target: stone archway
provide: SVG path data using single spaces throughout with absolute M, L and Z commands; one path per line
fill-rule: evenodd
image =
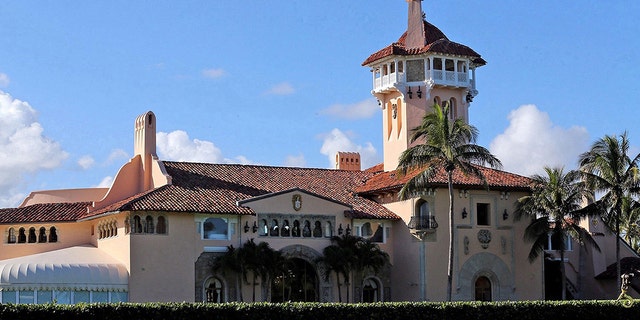
M 325 279 L 324 275 L 326 272 L 326 267 L 324 264 L 315 262 L 323 255 L 311 248 L 306 246 L 296 244 L 284 247 L 280 250 L 286 258 L 300 259 L 307 263 L 315 269 L 316 284 L 317 286 L 316 291 L 319 302 L 329 302 L 333 301 L 333 287 L 330 279 Z
M 492 290 L 492 296 L 493 300 L 515 300 L 513 276 L 506 264 L 497 256 L 490 253 L 483 252 L 474 255 L 463 264 L 458 274 L 457 281 L 458 290 L 452 299 L 457 300 L 463 300 L 470 301 L 475 299 L 475 288 L 476 280 L 481 277 L 485 277 L 490 281 Z

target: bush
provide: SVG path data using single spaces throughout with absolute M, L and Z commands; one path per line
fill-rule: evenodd
M 640 300 L 635 300 L 629 308 L 619 301 L 544 301 L 498 302 L 487 303 L 479 302 L 398 302 L 363 304 L 329 303 L 232 303 L 216 304 L 194 303 L 140 303 L 59 305 L 55 304 L 37 305 L 18 305 L 10 304 L 0 305 L 0 319 L 54 320 L 59 319 L 135 320 L 142 319 L 249 319 L 253 320 L 270 319 L 328 320 L 395 319 L 409 320 L 413 319 L 430 320 L 467 319 L 515 319 L 519 320 L 540 319 L 587 320 L 592 319 L 605 320 L 624 319 L 640 319 Z

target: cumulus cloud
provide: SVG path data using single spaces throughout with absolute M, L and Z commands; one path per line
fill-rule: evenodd
M 19 190 L 27 175 L 59 167 L 68 156 L 58 143 L 43 135 L 43 128 L 38 121 L 36 112 L 27 102 L 15 99 L 7 93 L 0 91 L 0 206 L 16 205 L 16 199 L 23 196 Z
M 92 167 L 95 163 L 95 162 L 94 158 L 89 155 L 84 155 L 86 156 L 81 157 L 77 162 L 80 167 L 85 170 L 86 170 Z
M 7 74 L 3 73 L 0 73 L 0 87 L 7 87 L 9 85 L 10 81 L 10 80 Z
M 215 146 L 213 142 L 197 139 L 191 139 L 185 131 L 177 130 L 169 133 L 158 132 L 156 138 L 157 149 L 159 158 L 163 160 L 192 162 L 219 163 L 257 164 L 241 155 L 230 158 L 223 157 L 221 150 Z
M 284 82 L 277 84 L 266 91 L 266 94 L 273 95 L 289 95 L 294 94 L 295 90 L 292 85 L 287 82 Z
M 119 163 L 124 161 L 130 159 L 130 157 L 128 153 L 122 149 L 114 149 L 109 155 L 107 159 L 105 164 L 108 165 L 113 164 L 111 163 L 117 162 Z
M 111 187 L 112 184 L 114 179 L 112 176 L 108 176 L 104 178 L 103 178 L 99 184 L 94 187 L 101 188 L 107 188 Z
M 287 156 L 284 162 L 284 166 L 291 167 L 305 167 L 306 165 L 306 161 L 304 155 L 301 154 L 297 156 L 291 155 Z
M 206 69 L 202 71 L 202 75 L 207 78 L 216 79 L 226 75 L 226 71 L 220 68 L 212 68 L 210 69 Z
M 376 150 L 370 142 L 365 143 L 365 145 L 358 145 L 352 141 L 351 134 L 342 132 L 342 131 L 336 128 L 329 133 L 322 136 L 323 142 L 320 152 L 328 158 L 330 168 L 335 168 L 335 157 L 338 152 L 359 152 L 361 159 L 362 169 L 370 167 L 380 162 L 378 155 Z
M 553 123 L 547 113 L 541 111 L 534 105 L 524 105 L 510 112 L 508 118 L 510 123 L 506 130 L 495 138 L 490 145 L 490 151 L 502 161 L 505 170 L 528 176 L 535 174 L 543 174 L 543 166 L 564 166 L 567 170 L 575 168 L 578 155 L 588 149 L 588 133 L 585 127 L 574 126 L 566 129 Z
M 380 108 L 374 98 L 370 98 L 353 104 L 335 104 L 328 107 L 320 111 L 320 114 L 326 115 L 337 118 L 350 119 L 350 120 L 359 119 L 363 119 L 372 117 Z

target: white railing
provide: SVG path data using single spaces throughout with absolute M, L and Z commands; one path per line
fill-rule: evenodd
M 471 87 L 471 83 L 468 74 L 465 72 L 460 72 L 436 70 L 427 71 L 425 80 L 433 80 L 434 84 L 438 85 L 462 87 Z M 392 88 L 396 83 L 405 83 L 406 78 L 404 73 L 393 73 L 379 77 L 374 78 L 374 90 L 380 90 Z

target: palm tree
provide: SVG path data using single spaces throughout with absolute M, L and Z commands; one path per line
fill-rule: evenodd
M 621 223 L 628 213 L 623 210 L 624 198 L 638 196 L 638 183 L 640 179 L 640 172 L 638 165 L 640 158 L 640 153 L 632 158 L 628 154 L 630 145 L 626 131 L 618 137 L 607 135 L 593 143 L 590 150 L 580 155 L 579 160 L 580 169 L 589 189 L 595 193 L 602 194 L 601 198 L 589 206 L 585 210 L 599 213 L 610 228 L 615 232 L 616 240 L 617 287 L 621 287 L 620 245 Z
M 257 271 L 261 281 L 262 286 L 265 290 L 267 294 L 263 297 L 263 301 L 269 294 L 268 292 L 271 286 L 267 284 L 278 275 L 281 274 L 286 264 L 286 259 L 280 251 L 274 249 L 266 242 L 260 242 L 257 246 L 257 252 L 258 258 L 261 263 Z
M 326 265 L 326 271 L 324 275 L 326 281 L 329 279 L 331 272 L 334 272 L 336 276 L 336 280 L 338 288 L 338 292 L 339 302 L 342 302 L 341 286 L 340 275 L 342 275 L 346 284 L 349 275 L 346 267 L 349 263 L 347 255 L 343 252 L 342 248 L 335 244 L 331 244 L 333 245 L 328 246 L 323 249 L 323 255 L 315 261 Z
M 229 245 L 226 252 L 221 256 L 215 257 L 211 262 L 211 267 L 214 274 L 219 273 L 225 276 L 227 271 L 233 272 L 235 274 L 236 284 L 236 289 L 239 293 L 240 302 L 244 300 L 243 299 L 242 292 L 240 284 L 240 276 L 242 273 L 243 268 L 238 254 L 239 250 L 236 250 L 233 245 Z
M 360 238 L 356 246 L 353 267 L 354 271 L 361 273 L 367 270 L 370 270 L 374 273 L 378 273 L 389 261 L 389 255 L 385 252 L 375 243 L 368 239 Z
M 446 171 L 449 197 L 449 252 L 447 282 L 447 300 L 451 302 L 452 294 L 452 281 L 454 248 L 453 237 L 454 226 L 453 181 L 453 172 L 458 169 L 466 175 L 471 175 L 479 178 L 485 182 L 482 172 L 477 165 L 487 165 L 497 168 L 501 167 L 501 162 L 485 148 L 475 144 L 478 133 L 477 129 L 460 118 L 449 120 L 449 106 L 447 102 L 442 109 L 437 103 L 433 107 L 433 112 L 425 114 L 419 127 L 412 128 L 411 143 L 420 142 L 401 153 L 397 170 L 401 176 L 413 170 L 420 170 L 420 172 L 409 180 L 400 191 L 400 198 L 404 199 L 421 194 L 429 187 L 430 181 L 438 171 L 443 169 Z
M 335 245 L 340 248 L 340 252 L 343 256 L 345 264 L 341 267 L 345 270 L 343 272 L 345 285 L 347 289 L 346 302 L 349 302 L 350 298 L 350 282 L 352 271 L 355 266 L 356 252 L 358 244 L 361 239 L 360 237 L 349 234 L 345 234 L 341 236 L 335 236 L 331 237 L 331 242 Z
M 640 248 L 640 203 L 629 196 L 628 196 L 623 199 L 622 212 L 626 212 L 627 214 L 623 216 L 620 225 L 620 230 L 623 237 L 626 242 L 631 246 L 634 251 L 638 252 Z
M 516 204 L 514 218 L 518 220 L 525 216 L 530 217 L 533 221 L 526 227 L 524 235 L 525 241 L 533 242 L 528 258 L 531 263 L 535 261 L 541 253 L 543 253 L 550 237 L 554 250 L 558 250 L 560 254 L 560 266 L 562 286 L 562 300 L 566 300 L 566 274 L 564 258 L 568 242 L 571 238 L 576 239 L 580 244 L 588 243 L 593 246 L 599 251 L 599 247 L 588 231 L 579 225 L 581 219 L 585 218 L 585 213 L 577 211 L 582 207 L 583 200 L 592 198 L 592 193 L 585 188 L 585 184 L 580 179 L 580 172 L 574 170 L 564 173 L 562 168 L 543 167 L 547 176 L 537 175 L 532 176 L 532 193 L 519 199 Z
M 241 263 L 241 272 L 245 282 L 249 283 L 247 276 L 250 271 L 252 275 L 252 279 L 251 283 L 252 287 L 252 301 L 255 302 L 255 288 L 257 281 L 258 276 L 260 275 L 262 266 L 262 262 L 260 258 L 258 245 L 254 241 L 254 239 L 249 239 L 251 240 L 246 241 L 240 249 L 238 249 L 238 256 Z

